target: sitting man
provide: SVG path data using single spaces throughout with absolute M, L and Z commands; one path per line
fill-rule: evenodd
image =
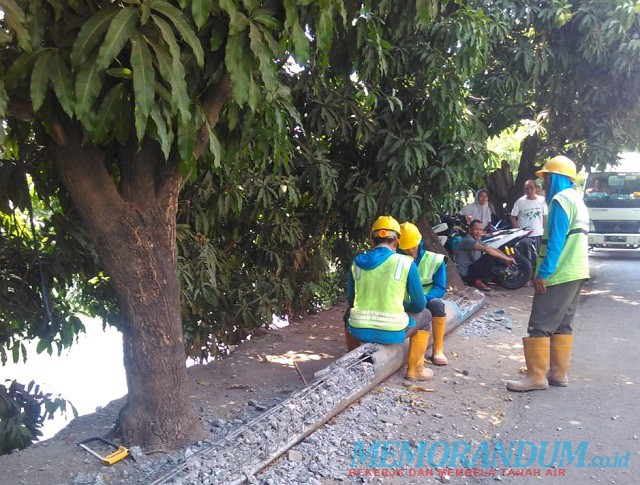
M 472 285 L 481 290 L 487 292 L 492 290 L 485 284 L 484 280 L 489 280 L 491 272 L 497 260 L 502 260 L 508 265 L 515 264 L 514 258 L 508 256 L 498 249 L 488 246 L 482 244 L 479 240 L 483 232 L 482 221 L 478 220 L 473 220 L 470 224 L 468 230 L 468 235 L 461 240 L 456 247 L 455 252 L 455 261 L 459 272 L 462 278 L 467 284 Z
M 398 223 L 392 216 L 380 216 L 374 223 L 371 229 L 371 234 L 373 249 L 356 257 L 351 267 L 348 279 L 347 290 L 348 309 L 345 318 L 347 347 L 352 350 L 358 345 L 358 341 L 391 344 L 403 343 L 406 337 L 410 338 L 408 361 L 408 368 L 406 376 L 408 380 L 423 381 L 433 377 L 433 370 L 424 368 L 424 358 L 430 336 L 431 314 L 425 307 L 426 301 L 417 267 L 411 257 L 396 253 L 398 241 L 401 231 Z M 409 295 L 409 300 L 405 301 L 405 294 Z
M 402 253 L 411 256 L 418 268 L 425 297 L 427 301 L 426 307 L 432 314 L 433 351 L 431 359 L 434 365 L 446 366 L 448 362 L 443 350 L 443 342 L 446 325 L 446 316 L 445 305 L 442 298 L 446 292 L 446 255 L 432 252 L 425 250 L 421 233 L 415 225 L 409 222 L 401 224 L 401 235 L 397 245 Z
M 593 187 L 587 189 L 586 192 L 589 197 L 609 197 L 608 189 L 608 185 L 603 178 L 596 178 Z

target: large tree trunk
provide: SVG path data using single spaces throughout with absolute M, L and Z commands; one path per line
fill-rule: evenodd
M 446 250 L 441 243 L 437 235 L 433 230 L 427 219 L 423 217 L 419 220 L 417 225 L 423 237 L 424 244 L 426 249 L 432 252 L 443 254 L 449 256 Z M 465 286 L 454 262 L 449 259 L 447 261 L 447 286 L 454 288 L 461 288 Z
M 120 416 L 119 428 L 126 444 L 172 449 L 202 437 L 201 427 L 188 402 L 189 388 L 182 335 L 179 287 L 176 262 L 176 210 L 181 178 L 175 164 L 165 162 L 155 142 L 146 141 L 138 152 L 135 146 L 124 147 L 114 161 L 120 165 L 120 187 L 116 186 L 105 165 L 104 153 L 89 145 L 81 146 L 79 133 L 72 131 L 49 147 L 64 184 L 83 220 L 115 289 L 125 324 L 123 330 L 124 362 L 129 393 L 127 404 Z
M 518 170 L 518 174 L 513 186 L 507 196 L 507 204 L 508 210 L 511 210 L 516 200 L 524 195 L 524 182 L 531 179 L 534 180 L 537 178 L 536 174 L 537 168 L 535 165 L 535 160 L 538 152 L 540 141 L 538 136 L 534 134 L 526 137 L 523 141 L 521 147 L 522 151 Z
M 486 187 L 489 192 L 490 201 L 494 206 L 498 217 L 501 218 L 505 211 L 510 212 L 516 200 L 524 195 L 524 182 L 528 180 L 533 180 L 537 179 L 536 172 L 539 168 L 535 166 L 535 160 L 538 150 L 540 141 L 537 135 L 529 135 L 523 141 L 521 147 L 521 156 L 519 164 L 518 175 L 514 181 L 510 166 L 504 161 L 500 169 L 490 173 L 485 178 Z

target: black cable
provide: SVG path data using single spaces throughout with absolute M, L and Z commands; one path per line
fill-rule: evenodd
M 36 231 L 33 214 L 34 210 L 33 209 L 26 170 L 24 170 L 25 186 L 27 190 L 27 201 L 29 213 L 30 224 L 31 228 L 35 254 L 40 278 L 40 287 L 44 303 L 45 309 L 49 324 L 53 325 L 53 318 L 51 312 L 49 295 L 45 283 L 43 266 L 36 235 Z

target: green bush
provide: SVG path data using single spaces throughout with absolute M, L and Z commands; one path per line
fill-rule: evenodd
M 69 405 L 75 418 L 77 416 L 77 412 L 74 406 L 68 401 L 60 397 L 52 398 L 52 394 L 42 392 L 39 386 L 33 380 L 26 386 L 15 381 L 6 380 L 11 383 L 7 386 L 0 384 L 0 455 L 5 454 L 28 447 L 42 435 L 40 429 L 46 419 L 52 419 L 54 414 L 59 411 L 65 416 Z

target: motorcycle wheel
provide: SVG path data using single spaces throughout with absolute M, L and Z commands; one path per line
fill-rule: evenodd
M 492 271 L 491 276 L 492 281 L 507 289 L 517 289 L 525 286 L 532 276 L 533 272 L 531 264 L 528 259 L 517 253 L 512 256 L 515 259 L 516 263 L 508 267 L 500 263 L 496 265 Z

